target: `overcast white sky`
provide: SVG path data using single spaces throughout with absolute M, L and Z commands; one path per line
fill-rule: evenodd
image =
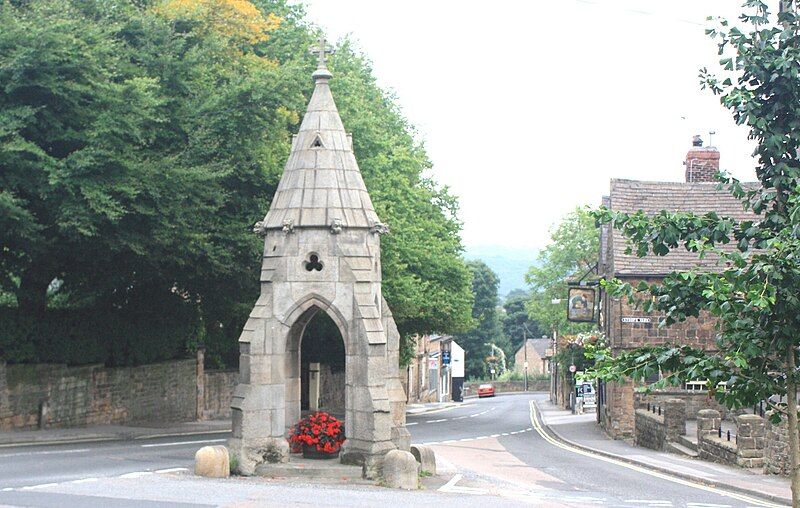
M 683 179 L 683 160 L 695 132 L 708 141 L 708 131 L 714 130 L 713 144 L 721 150 L 721 166 L 740 178 L 754 180 L 751 143 L 714 96 L 699 89 L 698 68 L 716 68 L 716 47 L 704 34 L 707 15 L 722 15 L 734 19 L 743 0 L 572 0 L 528 1 L 406 0 L 402 1 L 350 0 L 306 0 L 310 20 L 323 27 L 332 40 L 350 33 L 372 60 L 380 85 L 395 92 L 406 116 L 416 126 L 434 163 L 433 176 L 460 197 L 464 244 L 471 247 L 496 245 L 533 250 L 547 244 L 550 226 L 576 205 L 598 204 L 612 177 L 676 182 Z

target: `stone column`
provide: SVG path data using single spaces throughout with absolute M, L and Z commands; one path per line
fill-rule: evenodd
M 686 434 L 686 404 L 682 399 L 675 398 L 664 401 L 664 418 L 666 437 L 666 441 L 676 441 L 678 437 Z
M 320 363 L 313 362 L 309 364 L 309 385 L 308 389 L 309 397 L 309 409 L 312 411 L 319 411 L 320 385 Z
M 764 419 L 757 415 L 749 414 L 744 414 L 737 417 L 737 464 L 741 467 L 751 468 L 763 466 L 764 462 L 765 434 L 765 424 Z
M 718 431 L 721 425 L 721 417 L 719 411 L 708 409 L 698 411 L 697 416 L 697 433 L 698 445 L 705 438 L 718 435 Z
M 201 346 L 197 348 L 196 355 L 196 419 L 199 421 L 204 419 L 205 394 L 204 385 L 205 378 L 204 369 L 204 356 L 205 348 Z

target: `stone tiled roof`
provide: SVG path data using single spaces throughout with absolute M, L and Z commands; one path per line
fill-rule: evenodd
M 319 75 L 315 74 L 316 85 L 298 134 L 293 141 L 291 152 L 264 224 L 265 229 L 282 228 L 287 221 L 291 221 L 294 227 L 329 227 L 336 221 L 340 221 L 342 227 L 370 227 L 379 221 L 363 180 L 351 146 L 351 141 L 344 128 L 330 90 L 328 80 L 330 75 L 326 72 Z
M 752 212 L 744 210 L 741 202 L 724 189 L 717 190 L 716 183 L 651 182 L 616 179 L 611 180 L 610 206 L 612 210 L 629 213 L 634 213 L 641 210 L 650 216 L 664 210 L 671 212 L 686 211 L 701 215 L 712 211 L 738 221 L 747 220 L 759 220 Z M 625 254 L 627 241 L 618 230 L 614 229 L 611 238 L 611 255 L 612 259 L 608 260 L 616 276 L 662 276 L 672 272 L 695 269 L 706 270 L 714 270 L 718 268 L 717 258 L 711 255 L 701 260 L 697 254 L 687 251 L 682 247 L 673 250 L 665 256 L 648 255 L 642 258 L 637 257 L 635 253 Z M 729 244 L 723 248 L 733 250 L 734 246 Z M 758 184 L 744 184 L 751 187 Z

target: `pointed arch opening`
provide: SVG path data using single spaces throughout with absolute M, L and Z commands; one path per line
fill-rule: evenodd
M 286 376 L 286 427 L 292 426 L 302 415 L 318 410 L 328 412 L 339 418 L 345 420 L 347 390 L 346 383 L 346 331 L 343 327 L 344 322 L 338 312 L 323 301 L 310 297 L 297 304 L 293 312 L 289 312 L 289 319 L 294 318 L 287 340 L 285 372 Z

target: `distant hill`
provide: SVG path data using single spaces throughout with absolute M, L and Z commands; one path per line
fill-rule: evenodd
M 466 248 L 465 257 L 469 260 L 479 259 L 486 263 L 490 268 L 498 274 L 500 281 L 498 294 L 502 299 L 511 291 L 515 289 L 527 289 L 524 279 L 524 275 L 532 265 L 536 264 L 538 252 L 532 249 L 524 249 L 499 246 L 473 246 Z

